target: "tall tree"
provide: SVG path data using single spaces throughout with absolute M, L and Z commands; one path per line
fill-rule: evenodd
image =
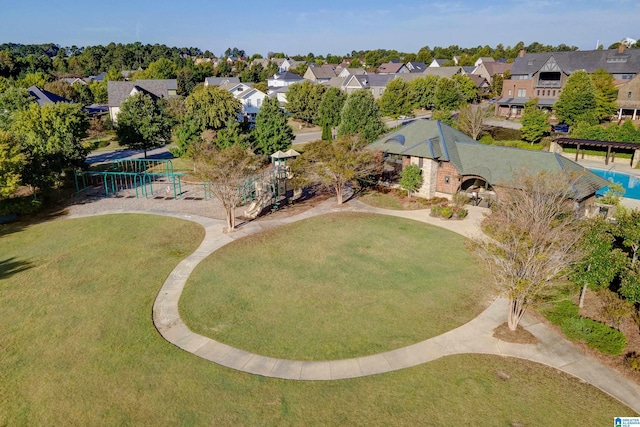
M 613 82 L 613 76 L 603 69 L 602 68 L 595 70 L 595 71 L 590 77 L 595 89 L 596 99 L 596 115 L 599 121 L 602 121 L 610 118 L 617 111 L 617 99 L 618 91 Z
M 14 193 L 21 183 L 21 178 L 22 170 L 26 163 L 26 159 L 22 151 L 22 141 L 17 135 L 11 132 L 0 130 L 0 198 L 4 198 L 9 196 Z
M 399 78 L 390 80 L 384 92 L 378 101 L 380 107 L 381 113 L 385 116 L 397 117 L 401 115 L 411 115 L 413 108 L 409 85 L 403 80 Z
M 378 163 L 374 152 L 363 149 L 367 144 L 366 140 L 359 136 L 344 135 L 333 141 L 320 140 L 307 144 L 302 155 L 291 164 L 292 172 L 299 183 L 318 182 L 331 189 L 336 193 L 338 204 L 342 204 L 346 185 L 355 184 L 360 180 L 372 176 L 378 169 Z
M 462 103 L 471 103 L 475 102 L 479 99 L 479 95 L 478 90 L 474 82 L 466 75 L 462 75 L 458 74 L 453 76 L 452 79 L 456 84 L 456 88 L 462 100 Z
M 435 92 L 434 105 L 434 109 L 439 110 L 447 110 L 452 111 L 458 109 L 463 100 L 457 84 L 454 80 L 446 78 L 440 78 L 437 83 Z
M 303 82 L 293 84 L 289 86 L 287 93 L 287 103 L 286 107 L 293 117 L 312 124 L 315 118 L 326 87 L 322 85 L 315 84 L 306 80 Z
M 147 155 L 147 150 L 155 146 L 161 142 L 169 142 L 171 137 L 171 129 L 169 120 L 162 107 L 147 94 L 141 92 L 130 96 L 122 102 L 117 118 L 117 126 L 116 131 L 120 145 L 126 146 L 133 149 L 143 149 L 145 159 Z
M 538 107 L 538 98 L 534 98 L 525 103 L 524 109 L 521 121 L 522 126 L 521 130 L 522 138 L 532 144 L 540 141 L 544 135 L 548 132 L 550 125 L 547 113 Z
M 579 307 L 583 308 L 588 287 L 594 290 L 609 287 L 612 282 L 625 265 L 626 255 L 618 248 L 614 248 L 614 236 L 611 229 L 612 225 L 602 218 L 599 217 L 583 222 L 584 233 L 579 245 L 586 256 L 573 266 L 572 281 L 582 288 L 580 295 Z
M 235 227 L 235 210 L 241 201 L 241 195 L 238 189 L 250 175 L 256 173 L 259 166 L 259 159 L 249 150 L 238 145 L 233 145 L 224 149 L 219 149 L 214 146 L 208 146 L 199 150 L 195 160 L 197 175 L 203 180 L 210 183 L 210 189 L 213 194 L 221 203 L 226 213 L 227 231 L 233 231 Z
M 266 97 L 256 118 L 256 124 L 254 133 L 257 149 L 263 154 L 269 155 L 277 151 L 290 148 L 292 139 L 294 138 L 293 130 L 289 124 L 285 113 L 280 107 L 276 98 Z
M 217 130 L 223 128 L 229 120 L 235 120 L 242 109 L 242 104 L 229 92 L 216 86 L 202 86 L 193 91 L 185 100 L 187 115 L 195 120 L 202 129 L 208 129 Z
M 422 78 L 416 78 L 409 83 L 413 103 L 415 108 L 429 109 L 433 109 L 435 102 L 435 94 L 438 81 L 440 77 L 434 75 L 430 75 Z
M 370 142 L 387 130 L 382 120 L 381 114 L 378 106 L 371 92 L 365 89 L 360 89 L 351 93 L 346 100 L 341 113 L 341 121 L 338 130 L 338 136 L 360 134 L 366 141 Z
M 88 152 L 88 147 L 82 143 L 86 136 L 89 125 L 88 117 L 79 104 L 63 103 L 47 104 L 40 108 L 37 103 L 31 103 L 28 109 L 16 113 L 16 118 L 12 125 L 12 129 L 24 138 L 25 153 L 27 162 L 22 177 L 24 183 L 33 187 L 44 188 L 57 183 L 65 170 L 70 168 L 83 166 Z
M 573 178 L 564 174 L 537 173 L 533 174 L 524 171 L 518 175 L 517 181 L 510 184 L 501 195 L 496 207 L 486 219 L 483 224 L 492 239 L 475 242 L 479 253 L 486 261 L 503 293 L 509 300 L 507 322 L 510 329 L 515 331 L 520 320 L 530 305 L 536 301 L 546 290 L 569 272 L 568 268 L 582 257 L 578 243 L 582 235 L 583 229 L 574 214 L 571 200 L 574 195 Z
M 13 115 L 17 112 L 27 110 L 30 106 L 32 104 L 36 102 L 35 98 L 31 95 L 27 89 L 19 87 L 12 86 L 0 94 L 0 129 L 8 130 L 17 116 Z
M 570 75 L 564 88 L 561 92 L 554 106 L 555 115 L 561 122 L 573 125 L 579 122 L 586 122 L 592 124 L 598 123 L 597 110 L 597 98 L 594 85 L 585 70 L 579 70 Z
M 319 105 L 316 117 L 315 122 L 322 126 L 324 135 L 322 139 L 326 140 L 331 139 L 331 130 L 340 124 L 340 114 L 346 100 L 346 95 L 340 89 L 333 87 L 329 87 L 325 92 Z

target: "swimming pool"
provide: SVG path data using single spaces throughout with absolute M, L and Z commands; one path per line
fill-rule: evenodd
M 602 177 L 608 180 L 612 180 L 620 184 L 627 190 L 622 197 L 640 200 L 640 176 L 635 176 L 620 172 L 596 169 L 589 169 L 589 170 Z M 608 187 L 605 187 L 597 192 L 597 195 L 602 195 L 607 191 Z

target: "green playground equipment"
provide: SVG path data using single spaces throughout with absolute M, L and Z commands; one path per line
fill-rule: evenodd
M 182 187 L 181 178 L 187 174 L 181 173 L 175 173 L 170 159 L 123 159 L 110 162 L 106 171 L 74 171 L 76 194 L 87 193 L 87 188 L 104 189 L 104 197 L 115 195 L 120 191 L 134 189 L 137 199 L 141 195 L 147 198 L 154 194 L 153 183 L 161 183 L 173 190 L 173 198 L 177 199 L 182 193 Z

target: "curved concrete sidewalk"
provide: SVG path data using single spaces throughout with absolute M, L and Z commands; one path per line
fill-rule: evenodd
M 233 234 L 222 234 L 224 221 L 189 215 L 158 211 L 112 211 L 103 213 L 147 213 L 170 216 L 197 222 L 205 228 L 206 234 L 202 243 L 196 251 L 179 263 L 166 280 L 158 294 L 153 307 L 153 321 L 160 334 L 169 342 L 195 355 L 232 369 L 267 377 L 297 380 L 337 380 L 378 374 L 419 365 L 448 355 L 470 353 L 489 354 L 522 358 L 553 367 L 577 377 L 599 388 L 640 413 L 640 386 L 590 357 L 532 316 L 525 315 L 520 324 L 539 340 L 539 344 L 515 344 L 501 341 L 493 337 L 493 329 L 506 321 L 507 301 L 499 297 L 480 315 L 466 324 L 436 337 L 405 347 L 382 353 L 349 359 L 311 362 L 279 359 L 255 354 L 238 349 L 193 332 L 182 322 L 178 310 L 178 301 L 188 278 L 199 262 L 227 243 L 260 231 L 325 213 L 355 211 L 399 216 L 437 225 L 469 237 L 479 237 L 478 223 L 482 219 L 484 210 L 479 208 L 471 208 L 469 217 L 464 221 L 444 221 L 430 217 L 426 211 L 393 211 L 374 208 L 353 201 L 340 208 L 334 208 L 327 202 L 313 209 L 289 218 L 255 221 L 244 224 Z

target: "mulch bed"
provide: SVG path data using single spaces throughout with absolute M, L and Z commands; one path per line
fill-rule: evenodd
M 536 344 L 540 341 L 532 334 L 519 325 L 517 326 L 516 331 L 511 331 L 506 322 L 500 325 L 494 329 L 493 333 L 493 337 L 503 341 L 518 344 Z

